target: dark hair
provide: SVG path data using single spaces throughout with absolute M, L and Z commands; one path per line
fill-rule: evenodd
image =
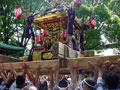
M 25 82 L 25 77 L 22 75 L 18 75 L 16 78 L 16 83 L 17 87 L 21 87 Z
M 94 76 L 94 72 L 87 70 L 86 69 L 83 73 L 85 78 L 87 78 L 91 73 L 92 78 Z
M 48 86 L 46 81 L 44 81 L 40 83 L 38 87 L 38 90 L 48 90 Z
M 105 83 L 108 87 L 108 89 L 117 89 L 119 84 L 119 77 L 116 73 L 112 72 L 110 72 L 106 74 L 105 77 Z
M 0 78 L 0 84 L 1 86 L 1 82 L 4 80 L 1 78 Z
M 96 84 L 97 83 L 93 80 L 89 79 L 85 79 L 85 82 L 84 83 L 92 90 L 93 90 L 93 88 Z
M 7 88 L 11 88 L 10 87 L 13 83 L 15 80 L 16 79 L 11 78 L 7 81 L 6 86 Z
M 66 79 L 62 79 L 61 81 L 60 79 L 58 86 L 61 87 L 67 87 L 68 85 L 68 83 Z

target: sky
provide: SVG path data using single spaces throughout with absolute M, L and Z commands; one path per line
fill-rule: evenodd
M 96 53 L 96 55 L 106 56 L 113 55 L 114 54 L 114 50 L 112 49 L 108 49 L 106 50 L 102 50 L 104 51 L 100 53 Z

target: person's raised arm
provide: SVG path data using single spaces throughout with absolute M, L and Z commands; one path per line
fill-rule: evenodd
M 18 75 L 18 74 L 15 69 L 12 63 L 10 63 L 10 69 L 11 71 L 14 75 L 16 78 Z
M 33 85 L 38 86 L 39 82 L 40 84 L 39 80 L 39 77 L 41 68 L 39 64 L 36 69 L 37 73 L 36 71 L 35 80 L 35 84 Z
M 69 61 L 68 64 L 68 68 L 70 72 L 72 80 L 73 85 L 72 89 L 73 87 L 73 90 L 75 90 L 76 86 L 77 88 L 77 82 L 78 84 L 77 79 L 77 72 L 79 67 L 78 62 Z
M 14 78 L 15 80 L 13 73 L 11 72 L 7 72 L 9 73 L 7 77 L 7 81 L 12 78 L 13 79 Z
M 120 57 L 118 60 L 118 71 L 120 71 Z
M 88 66 L 88 70 L 91 71 L 95 72 L 94 73 L 94 80 L 97 80 L 98 76 L 98 73 L 96 69 L 95 68 L 95 64 L 93 62 L 89 61 L 87 62 Z
M 118 63 L 120 68 L 120 58 L 118 58 Z
M 5 76 L 3 72 L 4 72 L 3 66 L 4 65 L 0 64 L 0 76 L 4 79 L 2 80 L 7 81 L 7 77 Z
M 48 70 L 49 72 L 50 80 L 49 89 L 52 89 L 54 84 L 53 71 L 53 67 L 52 67 L 47 64 L 45 64 L 43 68 Z
M 34 79 L 33 75 L 29 69 L 29 67 L 24 61 L 23 63 L 23 68 L 26 73 L 28 76 L 29 80 L 33 82 L 34 84 L 35 81 L 35 77 Z
M 57 64 L 53 66 L 53 70 L 56 74 L 55 78 L 55 82 L 58 86 L 59 76 L 59 65 Z
M 52 68 L 49 68 L 50 76 L 50 81 L 49 88 L 52 89 L 54 84 L 53 73 L 53 72 Z
M 104 73 L 102 69 L 102 64 L 103 66 L 102 60 L 99 58 L 97 58 L 96 61 L 96 68 L 98 71 L 98 77 L 102 77 L 103 73 Z
M 82 76 L 83 72 L 83 69 L 79 69 L 78 74 L 79 74 L 78 78 L 78 82 L 79 81 L 83 80 L 83 74 Z

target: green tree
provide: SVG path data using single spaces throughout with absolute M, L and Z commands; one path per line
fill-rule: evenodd
M 94 50 L 97 49 L 103 49 L 108 48 L 105 43 L 103 43 L 101 39 L 101 35 L 103 35 L 108 39 L 110 43 L 116 43 L 115 46 L 112 44 L 108 46 L 114 48 L 117 46 L 117 48 L 119 48 L 120 30 L 120 15 L 119 17 L 120 13 L 119 11 L 120 5 L 119 0 L 85 0 L 83 1 L 82 2 L 81 6 L 76 8 L 76 11 L 77 15 L 81 20 L 82 21 L 83 21 L 85 17 L 86 19 L 88 15 L 91 19 L 91 17 L 95 17 L 96 21 L 97 21 L 96 26 L 96 28 L 92 29 L 91 28 L 87 31 L 85 31 L 86 35 L 86 37 L 85 37 L 87 42 L 86 47 L 87 50 L 94 49 Z
M 27 25 L 26 22 L 26 18 L 24 18 L 30 15 L 29 13 L 31 13 L 32 14 L 37 12 L 46 7 L 50 7 L 54 4 L 46 2 L 42 0 L 1 0 L 0 3 L 0 21 L 1 19 L 0 26 L 0 41 L 1 41 L 7 44 L 18 46 L 26 48 L 27 45 L 29 40 L 30 40 L 30 38 L 26 39 L 25 36 L 25 30 Z M 17 19 L 14 14 L 14 10 L 16 7 L 20 7 L 21 8 L 23 12 L 23 16 L 21 18 Z M 26 11 L 23 10 L 28 10 Z

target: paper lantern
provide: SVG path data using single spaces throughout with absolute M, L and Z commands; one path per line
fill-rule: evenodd
M 81 0 L 74 0 L 74 5 L 80 5 L 81 4 Z
M 78 2 L 74 1 L 74 5 L 80 5 L 80 2 Z
M 43 31 L 43 35 L 46 35 L 47 33 L 44 29 Z
M 66 39 L 67 37 L 67 31 L 66 30 L 62 30 L 61 35 L 62 39 Z
M 41 44 L 43 43 L 43 39 L 41 35 L 38 35 L 37 38 L 37 42 Z
M 16 17 L 19 18 L 23 17 L 22 16 L 22 9 L 20 8 L 16 8 L 14 12 Z
M 90 21 L 90 25 L 93 29 L 96 25 L 96 20 L 95 19 L 91 19 Z

